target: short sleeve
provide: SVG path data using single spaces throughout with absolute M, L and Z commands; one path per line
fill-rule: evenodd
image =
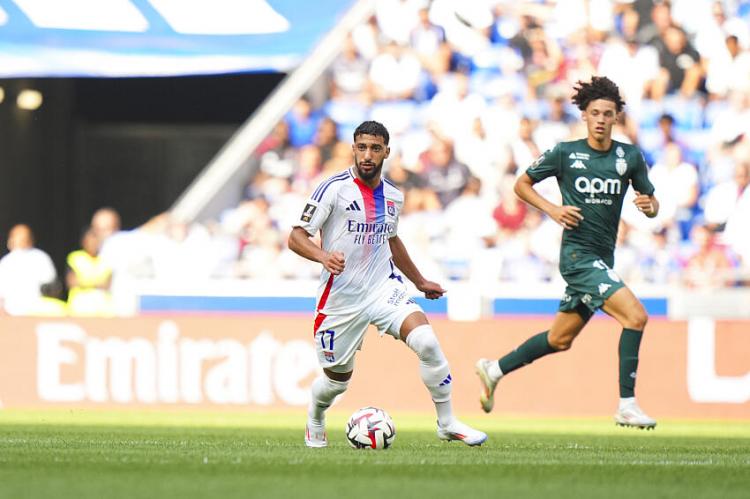
M 401 211 L 403 207 L 403 197 L 400 197 L 392 201 L 388 199 L 386 201 L 386 210 L 389 211 L 392 209 L 394 210 L 393 217 L 393 229 L 388 235 L 389 240 L 397 235 L 400 216 Z M 393 206 L 393 208 L 390 207 Z
M 640 193 L 650 196 L 654 194 L 655 189 L 648 177 L 648 168 L 642 153 L 638 152 L 637 157 L 638 158 L 631 178 L 631 183 L 634 189 Z
M 306 232 L 312 236 L 316 235 L 328 218 L 333 209 L 336 198 L 337 189 L 333 188 L 324 188 L 322 184 L 306 202 L 299 219 L 293 226 L 303 228 Z
M 557 176 L 560 172 L 560 167 L 561 163 L 560 158 L 560 145 L 558 144 L 553 149 L 549 150 L 542 154 L 527 168 L 526 173 L 535 183 L 552 176 Z

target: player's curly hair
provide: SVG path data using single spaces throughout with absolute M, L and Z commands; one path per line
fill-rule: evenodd
M 593 76 L 590 82 L 583 82 L 579 80 L 574 88 L 576 92 L 572 97 L 572 101 L 582 112 L 586 109 L 589 103 L 595 100 L 600 99 L 610 100 L 615 104 L 617 112 L 621 112 L 625 105 L 625 101 L 621 97 L 618 86 L 613 81 L 606 77 L 601 77 Z
M 389 141 L 389 133 L 384 125 L 376 121 L 365 121 L 359 125 L 356 129 L 353 134 L 354 141 L 356 142 L 357 137 L 360 135 L 370 135 L 383 137 L 385 145 L 388 145 Z

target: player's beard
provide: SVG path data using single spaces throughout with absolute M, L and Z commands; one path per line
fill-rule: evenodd
M 369 171 L 364 171 L 361 166 L 359 160 L 358 162 L 355 157 L 355 164 L 357 173 L 361 180 L 368 182 L 376 178 L 380 177 L 384 160 L 381 160 L 380 163 L 371 163 L 375 166 Z

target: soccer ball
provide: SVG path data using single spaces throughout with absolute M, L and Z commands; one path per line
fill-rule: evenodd
M 352 447 L 356 449 L 375 449 L 379 450 L 386 449 L 391 446 L 395 438 L 395 427 L 392 419 L 384 410 L 373 407 L 366 407 L 358 410 L 351 416 L 346 425 L 346 436 L 347 440 Z

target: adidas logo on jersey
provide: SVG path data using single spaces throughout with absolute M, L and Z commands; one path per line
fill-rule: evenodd
M 577 169 L 586 169 L 586 167 L 584 163 L 580 160 L 577 159 L 577 160 L 573 162 L 570 166 L 570 168 Z
M 361 211 L 361 209 L 358 204 L 356 200 L 355 200 L 344 210 L 347 211 Z

